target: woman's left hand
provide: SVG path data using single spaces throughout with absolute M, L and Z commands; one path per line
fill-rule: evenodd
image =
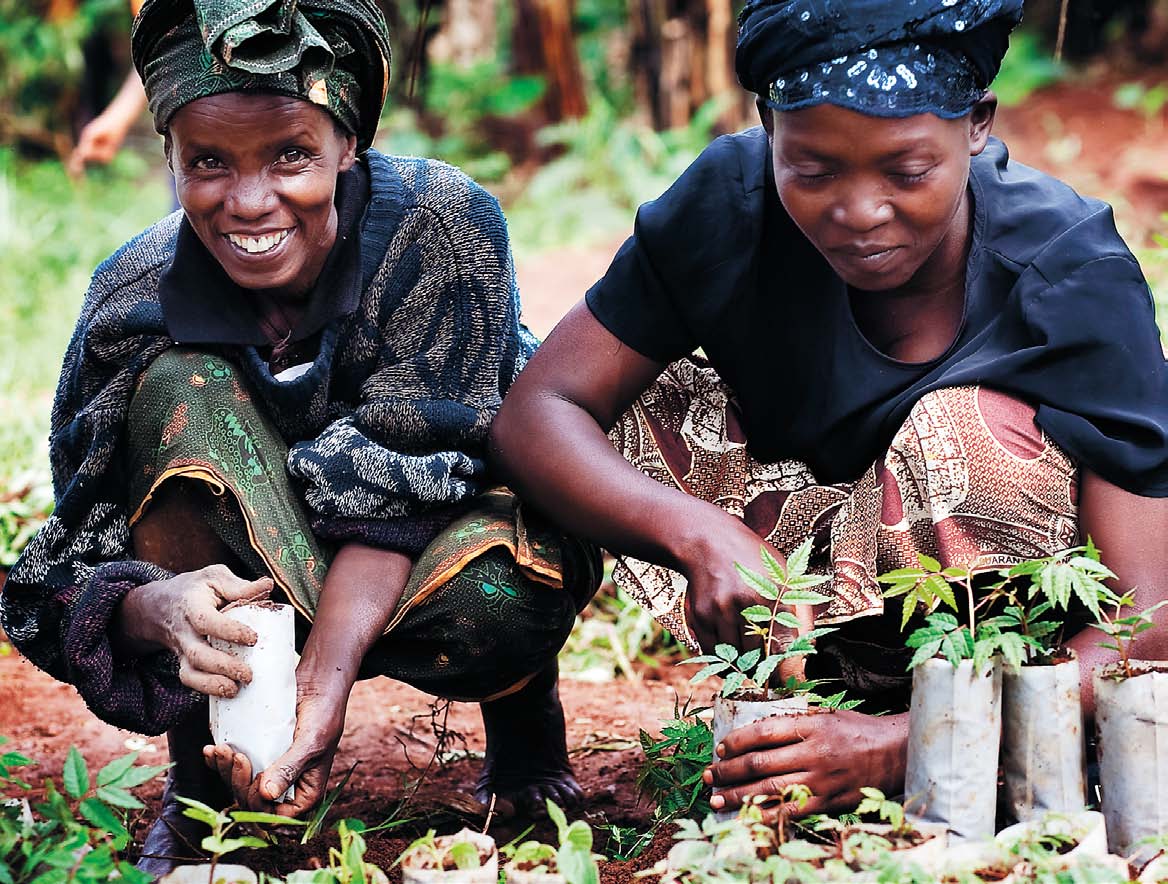
M 716 810 L 737 810 L 749 796 L 781 796 L 785 786 L 804 784 L 814 793 L 809 803 L 798 811 L 799 815 L 854 810 L 862 799 L 859 788 L 872 785 L 893 796 L 903 789 L 908 715 L 873 716 L 853 711 L 837 711 L 805 715 L 777 716 L 732 731 L 716 749 L 718 759 L 705 774 L 706 783 L 715 786 L 711 806 Z
M 226 745 L 209 746 L 204 749 L 205 762 L 230 786 L 236 802 L 242 809 L 272 813 L 297 818 L 320 802 L 324 797 L 333 760 L 343 732 L 348 691 L 317 690 L 312 682 L 305 683 L 298 672 L 297 718 L 293 742 L 287 751 L 268 768 L 254 777 L 249 758 Z M 294 799 L 286 803 L 280 800 L 289 787 L 295 785 Z

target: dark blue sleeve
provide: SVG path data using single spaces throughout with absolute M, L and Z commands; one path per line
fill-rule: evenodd
M 760 129 L 715 140 L 661 197 L 640 207 L 632 236 L 622 245 L 605 276 L 588 291 L 585 301 L 596 318 L 621 341 L 646 357 L 666 363 L 689 354 L 702 345 L 695 316 L 708 314 L 714 304 L 730 302 L 752 263 L 761 224 L 766 138 Z

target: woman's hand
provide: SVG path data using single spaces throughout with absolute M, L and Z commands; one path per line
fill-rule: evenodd
M 273 588 L 272 580 L 266 577 L 252 581 L 238 577 L 225 565 L 212 565 L 196 571 L 179 574 L 170 579 L 145 584 L 130 591 L 122 601 L 115 616 L 112 640 L 126 652 L 141 654 L 164 649 L 174 652 L 179 661 L 179 678 L 184 685 L 204 694 L 221 697 L 235 697 L 241 684 L 250 683 L 251 669 L 237 658 L 210 646 L 208 637 L 248 646 L 256 644 L 257 636 L 253 630 L 219 611 L 230 602 L 266 597 Z
M 711 806 L 718 810 L 739 808 L 748 796 L 781 796 L 786 785 L 805 784 L 814 795 L 799 814 L 853 811 L 861 800 L 860 787 L 875 786 L 891 796 L 903 790 L 908 721 L 908 715 L 873 716 L 853 711 L 836 711 L 805 715 L 777 716 L 732 731 L 716 749 L 718 759 L 705 774 L 706 783 L 715 786 Z
M 226 745 L 204 747 L 204 760 L 231 788 L 235 799 L 241 808 L 298 818 L 324 798 L 334 757 L 343 732 L 349 689 L 341 679 L 326 687 L 298 670 L 296 726 L 292 745 L 280 758 L 254 778 L 249 758 Z M 290 802 L 281 801 L 289 786 L 295 785 L 295 794 Z
M 689 584 L 686 596 L 686 617 L 692 633 L 705 653 L 712 653 L 716 643 L 727 643 L 739 648 L 744 647 L 744 625 L 740 612 L 750 606 L 766 602 L 744 582 L 736 568 L 738 564 L 757 573 L 763 573 L 761 549 L 765 547 L 779 562 L 785 559 L 774 547 L 764 541 L 740 520 L 711 508 L 720 518 L 707 521 L 708 530 L 700 544 L 695 544 L 681 561 Z M 800 606 L 794 609 L 802 624 L 801 632 L 809 630 L 814 623 L 810 607 Z M 780 675 L 801 675 L 801 666 L 785 666 Z

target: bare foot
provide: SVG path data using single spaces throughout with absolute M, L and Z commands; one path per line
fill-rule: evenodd
M 486 749 L 483 769 L 476 787 L 476 797 L 485 803 L 490 802 L 493 793 L 496 797 L 496 811 L 505 816 L 515 814 L 537 814 L 544 812 L 546 798 L 567 809 L 583 802 L 583 791 L 574 777 L 567 753 L 564 713 L 558 695 L 558 666 L 554 661 L 549 667 L 535 676 L 529 684 L 515 694 L 481 705 L 486 735 Z

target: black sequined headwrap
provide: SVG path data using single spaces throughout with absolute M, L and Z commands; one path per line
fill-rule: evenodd
M 758 94 L 774 109 L 787 111 L 827 102 L 876 116 L 902 117 L 929 112 L 948 119 L 963 116 L 984 93 L 999 69 L 1008 46 L 1009 33 L 1022 18 L 1022 0 L 751 0 L 741 14 L 736 60 L 738 77 L 745 88 Z

